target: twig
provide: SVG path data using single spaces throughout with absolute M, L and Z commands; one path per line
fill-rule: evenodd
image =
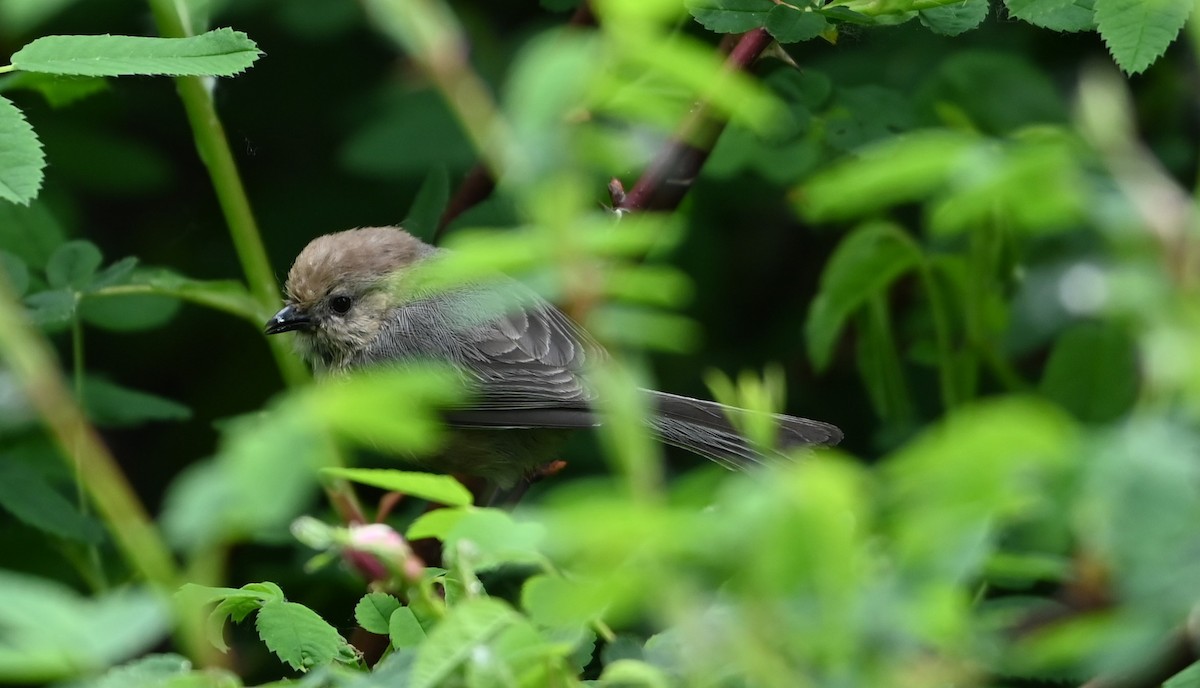
M 677 132 L 663 148 L 635 184 L 618 203 L 614 197 L 614 207 L 620 210 L 635 211 L 664 211 L 676 208 L 693 184 L 727 122 L 713 114 L 711 105 L 702 101 L 696 106 Z M 763 27 L 743 34 L 732 48 L 723 68 L 726 74 L 747 69 L 774 40 Z
M 440 243 L 450 223 L 466 211 L 488 198 L 495 189 L 495 178 L 490 169 L 482 162 L 477 162 L 467 174 L 448 204 L 440 219 L 431 242 L 435 244 Z M 574 27 L 587 27 L 596 25 L 596 18 L 588 2 L 584 0 L 572 15 L 566 25 Z

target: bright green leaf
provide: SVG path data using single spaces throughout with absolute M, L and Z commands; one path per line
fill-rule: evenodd
M 355 619 L 362 628 L 372 633 L 384 635 L 389 634 L 389 620 L 394 612 L 401 608 L 401 603 L 397 598 L 389 594 L 380 592 L 371 592 L 362 597 L 355 608 Z
M 631 659 L 621 659 L 606 665 L 601 675 L 599 685 L 604 686 L 611 686 L 615 688 L 667 688 L 673 684 L 660 668 L 642 661 Z
M 469 490 L 452 476 L 387 469 L 361 469 L 330 468 L 322 470 L 324 474 L 342 478 L 356 482 L 451 506 L 467 506 L 473 503 L 473 498 Z
M 416 647 L 426 640 L 426 633 L 409 607 L 399 607 L 393 611 L 388 621 L 387 631 L 391 643 L 395 648 Z
M 1094 0 L 1005 0 L 1005 4 L 1012 16 L 1037 26 L 1057 31 L 1070 32 L 1088 31 L 1095 28 L 1095 13 Z
M 49 286 L 56 289 L 69 288 L 75 291 L 81 291 L 89 286 L 93 277 L 103 260 L 99 249 L 87 240 L 74 240 L 63 243 L 50 257 L 46 266 L 46 275 Z
M 314 667 L 332 663 L 342 655 L 346 642 L 336 629 L 307 607 L 293 602 L 272 601 L 264 604 L 258 611 L 255 625 L 260 637 L 270 650 L 294 669 L 306 671 Z
M 1186 22 L 1194 6 L 1192 0 L 1096 0 L 1095 18 L 1098 30 L 1117 65 L 1128 74 L 1136 74 L 1143 71 L 1157 60 L 1174 40 Z
M 819 370 L 828 366 L 835 345 L 848 317 L 867 303 L 870 299 L 886 292 L 894 280 L 921 263 L 923 257 L 920 248 L 900 228 L 889 224 L 877 223 L 862 226 L 846 237 L 829 260 L 821 277 L 819 291 L 811 306 L 805 329 L 810 359 Z
M 504 602 L 490 598 L 473 598 L 450 608 L 448 613 L 430 633 L 427 640 L 419 646 L 417 658 L 412 670 L 412 688 L 433 688 L 439 685 L 467 661 L 476 648 L 491 641 L 507 628 L 519 621 L 519 615 Z
M 768 14 L 765 26 L 772 36 L 781 43 L 798 43 L 818 37 L 828 28 L 828 23 L 822 14 L 811 11 L 805 11 L 786 4 L 781 4 L 773 7 Z
M 45 158 L 40 141 L 20 110 L 6 98 L 0 96 L 0 198 L 15 203 L 27 205 L 35 198 L 41 186 L 44 174 Z
M 472 507 L 435 509 L 424 513 L 417 517 L 410 525 L 404 536 L 411 540 L 426 538 L 436 538 L 444 541 L 458 523 L 473 508 Z
M 171 679 L 182 679 L 192 668 L 191 662 L 185 657 L 175 654 L 151 654 L 111 669 L 98 678 L 80 685 L 76 684 L 79 688 L 235 688 L 238 684 L 217 684 L 215 674 L 204 678 L 213 680 L 202 683 L 185 683 Z
M 771 0 L 686 0 L 688 10 L 699 23 L 709 30 L 720 33 L 740 33 L 764 26 L 768 15 L 775 6 Z
M 200 76 L 228 76 L 239 73 L 255 62 L 262 53 L 244 33 L 224 28 L 187 38 L 168 38 L 102 35 L 90 36 L 44 36 L 27 45 L 12 56 L 12 64 L 21 70 L 68 75 L 98 76 L 143 75 Z
M 840 162 L 816 175 L 804 185 L 797 199 L 800 212 L 808 219 L 818 221 L 841 220 L 868 215 L 892 205 L 922 198 L 940 188 L 961 166 L 967 153 L 976 147 L 976 137 L 958 132 L 931 130 L 897 137 L 869 147 L 857 157 Z

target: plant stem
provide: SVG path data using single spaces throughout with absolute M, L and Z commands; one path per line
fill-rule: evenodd
M 84 402 L 84 363 L 82 322 L 78 310 L 80 297 L 76 296 L 76 306 L 71 322 L 72 352 L 72 370 L 75 398 L 81 406 Z M 97 590 L 106 590 L 108 585 L 98 544 L 93 542 L 86 545 L 87 557 L 91 570 L 88 577 Z M 89 515 L 90 509 L 80 466 L 80 447 L 77 441 L 70 453 L 74 465 L 77 502 L 81 514 L 85 516 Z
M 275 279 L 248 199 L 222 125 L 205 80 L 199 77 L 178 77 L 175 81 L 192 129 L 199 155 L 208 171 L 251 293 L 267 315 L 280 302 L 279 286 Z M 165 37 L 181 38 L 191 35 L 183 4 L 169 0 L 148 0 L 160 33 Z M 301 361 L 293 355 L 284 342 L 267 339 L 286 383 L 295 385 L 304 381 L 309 377 Z

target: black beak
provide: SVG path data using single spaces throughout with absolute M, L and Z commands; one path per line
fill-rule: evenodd
M 312 324 L 310 317 L 291 304 L 286 305 L 267 321 L 264 328 L 265 334 L 272 335 L 295 330 L 305 330 L 310 329 Z

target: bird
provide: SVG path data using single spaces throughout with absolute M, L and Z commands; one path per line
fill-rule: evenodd
M 449 440 L 436 455 L 413 459 L 434 471 L 470 475 L 508 487 L 553 459 L 571 433 L 601 424 L 597 393 L 589 380 L 589 364 L 610 356 L 603 347 L 561 310 L 514 279 L 502 276 L 434 289 L 414 277 L 450 250 L 429 245 L 398 226 L 354 228 L 314 238 L 297 256 L 286 278 L 284 306 L 264 324 L 265 335 L 295 332 L 297 350 L 320 378 L 381 366 L 430 361 L 452 364 L 474 392 L 464 406 L 446 410 L 443 417 L 452 430 Z M 844 437 L 841 431 L 829 423 L 774 413 L 779 448 L 757 446 L 742 435 L 731 419 L 750 411 L 714 402 L 643 388 L 650 414 L 645 423 L 659 441 L 688 450 L 732 470 L 765 463 L 794 446 L 835 445 Z

